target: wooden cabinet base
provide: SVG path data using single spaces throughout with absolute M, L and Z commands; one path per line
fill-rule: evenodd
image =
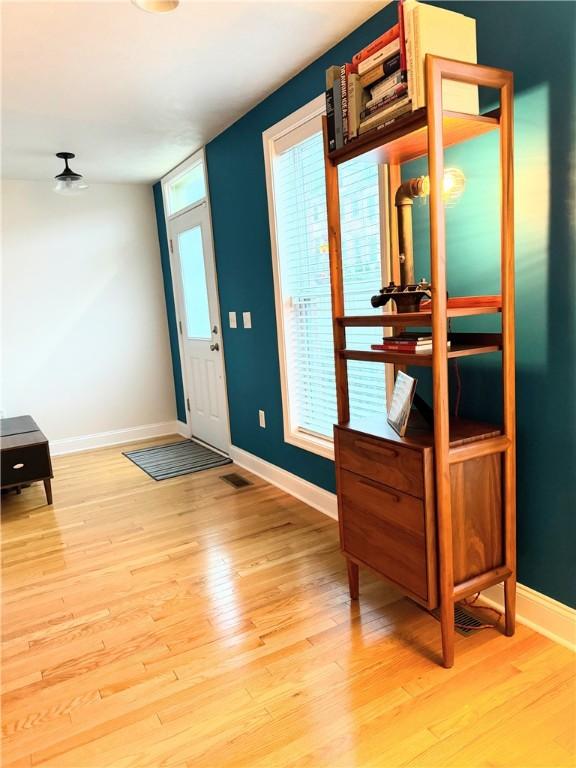
M 502 453 L 484 455 L 480 448 L 478 454 L 450 466 L 452 570 L 454 575 L 453 592 L 443 599 L 439 589 L 439 567 L 442 554 L 439 547 L 435 501 L 434 451 L 432 433 L 423 429 L 410 429 L 402 439 L 387 424 L 379 423 L 375 434 L 363 433 L 364 427 L 357 423 L 335 427 L 335 451 L 341 547 L 347 563 L 350 597 L 358 600 L 359 565 L 370 568 L 428 610 L 440 607 L 440 617 L 444 666 L 451 667 L 454 659 L 454 603 L 498 581 L 505 581 L 506 607 L 506 634 L 513 634 L 515 583 L 511 570 L 506 566 L 503 536 Z M 450 443 L 455 449 L 473 439 L 478 444 L 495 438 L 500 430 L 490 425 L 461 421 L 455 423 Z

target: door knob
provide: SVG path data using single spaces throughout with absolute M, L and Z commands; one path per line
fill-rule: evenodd
M 213 351 L 218 351 L 219 349 L 219 344 L 217 343 L 213 343 L 215 344 L 210 344 L 210 350 Z

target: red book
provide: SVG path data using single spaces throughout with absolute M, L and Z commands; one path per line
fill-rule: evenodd
M 371 344 L 371 349 L 378 351 L 403 352 L 409 353 L 422 352 L 431 352 L 432 348 L 432 344 L 421 345 L 423 344 L 409 343 L 391 343 L 375 344 Z
M 390 29 L 359 52 L 355 54 L 352 60 L 352 64 L 357 67 L 359 63 L 368 58 L 378 51 L 383 48 L 397 38 L 398 38 L 400 33 L 399 24 L 396 24 Z
M 401 71 L 407 71 L 406 58 L 406 44 L 404 22 L 404 10 L 403 6 L 404 0 L 398 0 L 398 14 L 399 22 L 398 20 L 400 43 L 400 67 Z

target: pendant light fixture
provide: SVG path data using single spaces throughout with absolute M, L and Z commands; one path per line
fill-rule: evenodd
M 66 152 L 58 152 L 55 156 L 65 161 L 65 169 L 59 174 L 55 176 L 55 182 L 54 190 L 60 194 L 69 195 L 73 195 L 87 188 L 88 184 L 84 181 L 82 175 L 75 172 L 68 166 L 68 161 L 75 157 L 74 153 Z
M 152 13 L 166 13 L 175 10 L 179 4 L 179 0 L 131 0 L 135 5 L 142 10 Z

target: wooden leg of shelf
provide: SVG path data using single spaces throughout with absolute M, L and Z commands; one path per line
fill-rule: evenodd
M 516 580 L 515 575 L 511 575 L 504 583 L 505 599 L 505 634 L 508 636 L 513 636 L 515 632 L 516 597 Z
M 347 566 L 348 576 L 349 590 L 351 599 L 357 600 L 359 596 L 359 569 L 358 565 L 351 560 L 347 559 Z
M 454 666 L 454 637 L 455 633 L 454 620 L 454 603 L 451 599 L 446 599 L 441 602 L 440 614 L 442 641 L 443 661 L 444 667 L 448 669 Z

